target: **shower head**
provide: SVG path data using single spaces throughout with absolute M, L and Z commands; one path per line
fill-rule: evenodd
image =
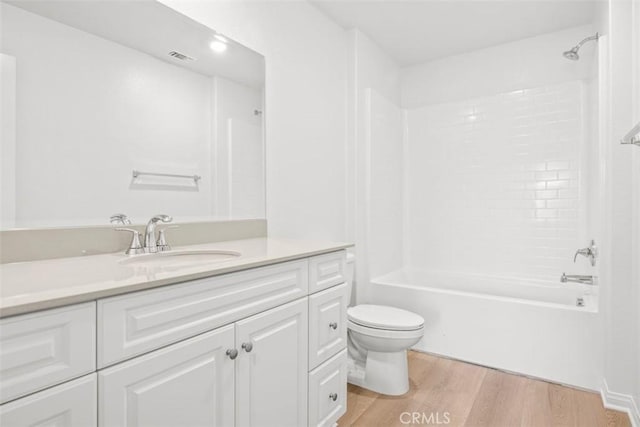
M 579 48 L 580 47 L 576 46 L 574 47 L 568 51 L 565 51 L 563 54 L 564 57 L 570 60 L 574 60 L 575 61 L 579 60 L 579 56 L 578 52 Z
M 582 45 L 587 42 L 592 40 L 597 41 L 599 37 L 599 32 L 594 35 L 586 38 L 581 41 L 575 46 L 569 50 L 564 52 L 563 55 L 566 58 L 570 60 L 576 61 L 580 59 L 578 52 Z

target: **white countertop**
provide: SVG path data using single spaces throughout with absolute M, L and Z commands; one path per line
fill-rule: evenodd
M 180 282 L 212 276 L 325 253 L 347 248 L 352 244 L 267 238 L 257 238 L 178 247 L 172 249 L 207 250 L 227 250 L 240 252 L 242 256 L 212 263 L 178 268 L 160 265 L 129 265 L 120 263 L 129 257 L 123 253 L 97 255 L 16 263 L 0 264 L 0 317 L 4 317 L 72 304 Z

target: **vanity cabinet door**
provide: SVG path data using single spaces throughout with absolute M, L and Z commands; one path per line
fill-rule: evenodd
M 239 351 L 236 367 L 236 418 L 237 426 L 282 427 L 294 427 L 307 425 L 307 322 L 307 297 L 267 311 L 236 323 L 236 343 Z
M 139 357 L 99 372 L 98 384 L 99 408 L 99 426 L 106 427 L 116 426 L 141 427 L 166 427 L 234 426 L 234 362 L 225 352 L 234 348 L 234 326 L 230 325 Z
M 80 378 L 10 402 L 0 406 L 0 426 L 7 427 L 42 426 L 69 427 L 89 427 L 96 426 L 97 412 L 96 373 L 94 373 Z

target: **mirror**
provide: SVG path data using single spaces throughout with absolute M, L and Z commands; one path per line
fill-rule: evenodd
M 264 57 L 157 2 L 148 0 L 118 1 L 80 0 L 76 1 L 5 1 L 1 2 L 1 62 L 0 229 L 108 224 L 111 214 L 124 213 L 135 223 L 144 223 L 154 214 L 167 213 L 177 221 L 190 221 L 259 218 L 265 217 L 264 152 Z

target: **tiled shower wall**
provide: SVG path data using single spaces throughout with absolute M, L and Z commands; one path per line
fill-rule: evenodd
M 584 184 L 580 166 L 586 163 L 584 119 L 584 83 L 579 80 L 565 83 L 514 91 L 457 102 L 433 105 L 408 111 L 407 172 L 407 217 L 406 232 L 409 265 L 416 268 L 550 280 L 557 282 L 561 273 L 584 273 L 589 268 L 586 259 L 580 259 L 574 266 L 572 257 L 576 249 L 587 244 Z

